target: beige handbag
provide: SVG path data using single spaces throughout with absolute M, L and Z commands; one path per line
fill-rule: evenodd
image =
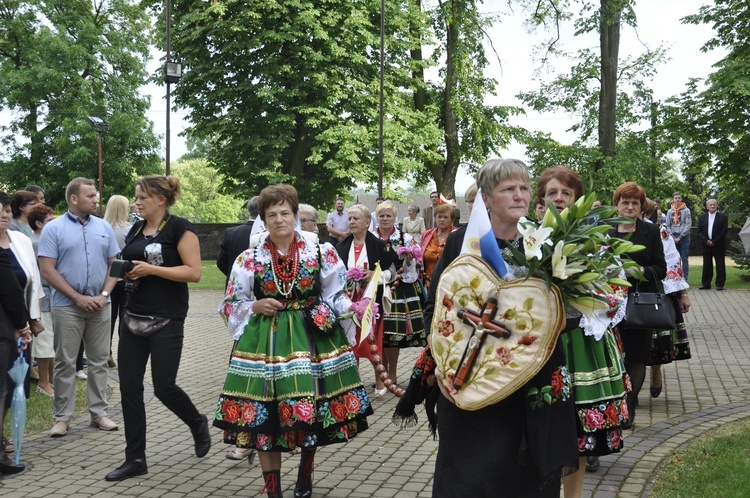
M 461 409 L 476 410 L 501 401 L 527 383 L 549 359 L 555 347 L 559 334 L 565 325 L 565 313 L 560 291 L 553 285 L 549 291 L 545 281 L 537 278 L 503 280 L 494 271 L 489 264 L 476 255 L 464 254 L 456 258 L 441 275 L 437 291 L 431 333 L 432 353 L 438 367 L 444 375 L 444 383 Z

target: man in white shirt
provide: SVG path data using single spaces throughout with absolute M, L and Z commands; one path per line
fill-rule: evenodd
M 711 288 L 713 277 L 713 260 L 715 260 L 716 268 L 716 278 L 715 282 L 717 291 L 723 290 L 726 279 L 725 263 L 726 249 L 726 238 L 728 226 L 728 218 L 723 214 L 718 212 L 718 202 L 714 199 L 709 199 L 706 203 L 707 212 L 699 217 L 698 230 L 698 235 L 701 240 L 703 258 L 702 283 L 699 289 L 703 290 Z

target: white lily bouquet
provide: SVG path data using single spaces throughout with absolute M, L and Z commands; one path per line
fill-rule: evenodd
M 596 196 L 591 194 L 580 198 L 572 205 L 560 212 L 550 203 L 541 224 L 522 218 L 518 223 L 518 230 L 523 236 L 525 254 L 515 251 L 516 258 L 527 263 L 528 275 L 544 279 L 549 289 L 553 284 L 560 289 L 564 302 L 580 311 L 584 317 L 581 323 L 602 322 L 591 335 L 600 336 L 610 323 L 614 324 L 624 316 L 624 304 L 628 283 L 626 275 L 643 278 L 637 263 L 629 259 L 621 259 L 622 255 L 641 251 L 646 247 L 607 235 L 614 225 L 633 222 L 629 219 L 615 216 L 615 208 L 606 206 L 591 209 Z M 597 224 L 590 223 L 591 218 L 599 220 Z

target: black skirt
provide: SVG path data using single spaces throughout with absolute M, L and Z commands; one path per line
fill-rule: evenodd
M 578 453 L 574 403 L 569 390 L 557 397 L 553 396 L 550 402 L 540 401 L 539 390 L 550 383 L 550 379 L 566 372 L 559 362 L 564 353 L 558 342 L 555 353 L 539 374 L 522 388 L 504 400 L 476 411 L 469 411 L 458 408 L 441 395 L 438 401 L 437 412 L 439 445 L 433 487 L 433 498 L 453 498 L 462 496 L 481 497 L 559 497 L 561 478 L 566 468 L 574 471 L 578 461 Z

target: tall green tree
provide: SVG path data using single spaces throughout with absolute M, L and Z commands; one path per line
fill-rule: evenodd
M 229 190 L 251 196 L 270 183 L 287 182 L 295 185 L 304 201 L 320 207 L 329 206 L 335 197 L 351 189 L 358 182 L 373 184 L 378 177 L 378 108 L 380 23 L 379 2 L 356 0 L 216 0 L 210 3 L 199 0 L 184 0 L 175 6 L 173 47 L 176 58 L 186 64 L 184 75 L 175 90 L 175 104 L 191 108 L 189 135 L 212 144 L 211 162 L 225 175 Z M 425 21 L 421 13 L 406 2 L 388 2 L 387 7 L 387 35 L 385 95 L 384 183 L 390 183 L 434 158 L 442 135 L 433 118 L 436 113 L 418 112 L 414 109 L 412 89 L 422 84 L 413 80 L 409 29 L 421 30 Z
M 597 34 L 599 39 L 598 56 L 596 60 L 596 69 L 591 63 L 592 50 L 585 50 L 583 55 L 588 62 L 586 69 L 586 78 L 598 78 L 598 90 L 596 94 L 597 107 L 595 117 L 597 125 L 597 145 L 600 154 L 594 166 L 598 170 L 603 168 L 607 160 L 615 157 L 616 150 L 617 118 L 617 99 L 620 94 L 617 88 L 619 76 L 619 65 L 620 29 L 623 22 L 635 25 L 635 15 L 632 9 L 633 0 L 601 0 L 597 2 L 568 0 L 518 0 L 519 4 L 530 11 L 529 24 L 533 26 L 553 26 L 556 34 L 546 44 L 543 61 L 548 61 L 548 57 L 559 53 L 560 33 L 560 24 L 574 18 L 575 36 Z M 580 12 L 573 12 L 576 6 L 580 7 Z
M 726 55 L 714 65 L 715 71 L 706 78 L 690 80 L 684 92 L 666 102 L 664 128 L 681 152 L 685 160 L 688 173 L 704 178 L 719 186 L 717 194 L 723 209 L 739 212 L 750 210 L 750 185 L 747 181 L 750 171 L 750 13 L 746 2 L 737 0 L 715 0 L 712 4 L 703 6 L 697 14 L 686 17 L 683 22 L 694 24 L 708 24 L 714 27 L 715 36 L 701 48 L 705 52 L 717 49 L 726 49 Z
M 662 138 L 650 130 L 640 131 L 645 125 L 650 127 L 653 116 L 652 94 L 647 84 L 666 55 L 661 49 L 647 52 L 636 57 L 625 57 L 621 62 L 617 83 L 618 89 L 614 128 L 619 136 L 615 141 L 616 156 L 606 158 L 601 143 L 601 86 L 599 55 L 590 49 L 582 49 L 570 58 L 576 61 L 568 73 L 562 74 L 543 84 L 538 90 L 520 93 L 518 97 L 533 110 L 540 112 L 561 110 L 578 119 L 568 130 L 577 134 L 573 144 L 562 145 L 543 133 L 528 133 L 523 140 L 537 172 L 557 164 L 565 164 L 577 170 L 593 186 L 602 191 L 609 191 L 624 181 L 637 178 L 648 188 L 657 184 L 668 164 L 664 159 L 666 147 Z M 607 161 L 608 167 L 601 167 L 602 161 Z
M 110 122 L 103 141 L 104 198 L 114 193 L 131 192 L 135 175 L 156 171 L 158 167 L 158 141 L 146 116 L 149 100 L 139 95 L 139 88 L 147 81 L 145 66 L 149 56 L 149 38 L 150 20 L 142 6 L 134 0 L 38 0 L 32 1 L 0 0 L 0 108 L 11 113 L 11 122 L 0 130 L 0 140 L 5 149 L 0 159 L 0 175 L 11 188 L 21 188 L 31 182 L 45 187 L 47 199 L 55 205 L 64 199 L 64 187 L 71 178 L 78 176 L 98 177 L 97 135 L 86 121 L 86 116 L 95 116 Z
M 590 187 L 607 196 L 622 182 L 636 178 L 647 188 L 649 195 L 660 196 L 662 187 L 669 185 L 664 179 L 673 177 L 668 172 L 673 165 L 664 155 L 671 150 L 658 128 L 658 109 L 653 103 L 649 82 L 656 73 L 658 66 L 666 60 L 666 53 L 662 46 L 635 56 L 621 57 L 619 53 L 620 27 L 625 24 L 635 27 L 637 23 L 631 0 L 601 0 L 597 3 L 540 1 L 532 2 L 535 9 L 532 18 L 538 25 L 548 21 L 555 25 L 573 17 L 572 12 L 576 5 L 580 7 L 574 22 L 576 36 L 598 36 L 598 49 L 584 48 L 571 55 L 559 48 L 559 38 L 548 42 L 547 56 L 565 56 L 573 62 L 570 71 L 542 84 L 540 89 L 521 93 L 517 96 L 532 109 L 539 112 L 562 110 L 577 118 L 577 122 L 568 130 L 576 133 L 577 137 L 572 144 L 562 145 L 543 133 L 528 133 L 524 140 L 535 168 L 539 171 L 555 164 L 567 164 L 579 172 Z
M 223 181 L 223 176 L 214 168 L 210 166 L 205 158 L 198 159 L 184 160 L 174 163 L 171 167 L 171 174 L 180 179 L 181 193 L 180 198 L 171 210 L 175 214 L 186 218 L 193 222 L 212 223 L 234 223 L 241 221 L 239 216 L 243 207 L 243 201 L 219 192 Z
M 484 44 L 489 41 L 485 32 L 494 19 L 480 12 L 481 0 L 438 0 L 435 7 L 427 11 L 430 17 L 436 45 L 431 56 L 432 64 L 439 68 L 439 80 L 428 83 L 425 102 L 435 102 L 440 112 L 435 117 L 444 136 L 438 151 L 440 155 L 439 160 L 427 163 L 427 168 L 416 172 L 417 184 L 425 184 L 428 172 L 438 191 L 450 198 L 455 198 L 455 181 L 459 168 L 463 166 L 474 172 L 484 161 L 508 145 L 512 139 L 521 136 L 521 130 L 508 124 L 509 117 L 523 112 L 520 108 L 509 106 L 492 106 L 485 103 L 488 98 L 497 95 L 497 81 L 485 74 L 490 64 Z M 415 57 L 415 61 L 420 62 L 421 50 Z M 422 6 L 420 0 L 415 0 L 416 5 Z M 421 111 L 418 99 L 416 108 Z

